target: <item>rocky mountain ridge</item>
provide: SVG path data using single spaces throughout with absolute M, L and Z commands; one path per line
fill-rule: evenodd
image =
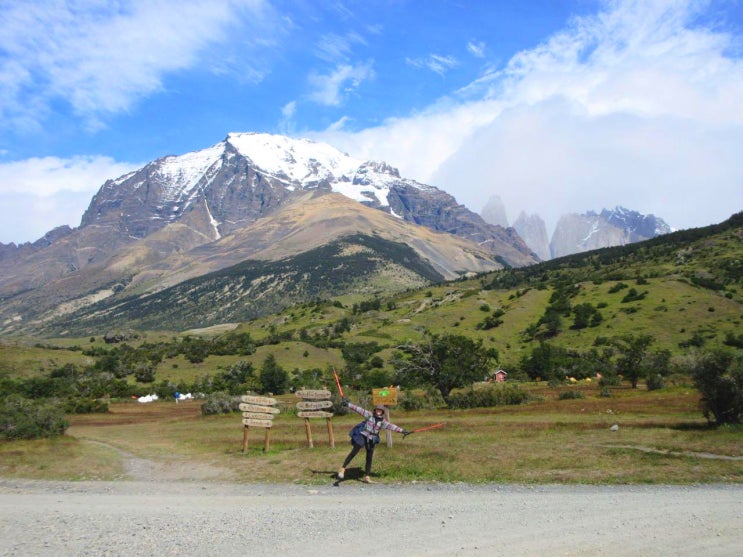
M 662 219 L 653 215 L 644 215 L 636 211 L 617 206 L 613 209 L 604 209 L 599 213 L 591 211 L 581 214 L 571 213 L 560 216 L 550 239 L 543 219 L 537 214 L 528 215 L 522 211 L 512 227 L 541 260 L 545 261 L 550 259 L 606 247 L 618 246 L 641 241 L 672 232 L 671 227 Z M 484 220 L 505 227 L 509 227 L 505 207 L 499 196 L 492 196 L 481 211 Z
M 533 263 L 538 260 L 514 230 L 490 225 L 440 189 L 400 177 L 397 170 L 383 162 L 359 161 L 327 145 L 272 134 L 229 134 L 225 140 L 201 151 L 158 159 L 133 172 L 106 182 L 93 198 L 78 228 L 53 230 L 41 241 L 20 246 L 0 246 L 0 331 L 15 331 L 32 321 L 37 327 L 95 304 L 155 293 L 174 284 L 260 257 L 264 261 L 275 261 L 337 240 L 343 233 L 379 235 L 389 241 L 406 243 L 442 277 L 449 279 L 468 273 Z M 321 203 L 317 199 L 339 193 L 341 201 Z M 302 233 L 307 221 L 313 221 L 312 235 Z

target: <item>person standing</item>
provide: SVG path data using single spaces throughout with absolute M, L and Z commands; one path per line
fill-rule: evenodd
M 377 405 L 371 412 L 343 398 L 342 403 L 351 410 L 363 416 L 365 420 L 356 425 L 350 432 L 352 448 L 341 467 L 337 473 L 337 478 L 343 481 L 346 468 L 362 448 L 366 448 L 365 475 L 363 480 L 366 484 L 371 482 L 370 476 L 373 458 L 374 449 L 379 440 L 379 433 L 383 428 L 408 436 L 409 432 L 385 419 L 386 409 L 383 405 Z

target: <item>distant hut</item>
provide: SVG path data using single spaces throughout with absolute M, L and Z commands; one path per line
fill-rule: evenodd
M 495 382 L 505 382 L 507 378 L 507 372 L 501 369 L 499 369 L 494 373 L 493 377 Z

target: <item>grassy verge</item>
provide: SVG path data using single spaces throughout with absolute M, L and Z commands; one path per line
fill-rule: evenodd
M 557 400 L 558 389 L 532 386 L 540 400 L 523 405 L 490 409 L 392 412 L 392 420 L 408 430 L 445 421 L 445 427 L 403 438 L 395 433 L 391 449 L 381 443 L 375 454 L 374 475 L 379 482 L 441 481 L 448 482 L 586 483 L 617 484 L 660 483 L 743 482 L 743 427 L 709 428 L 698 410 L 698 392 L 682 387 L 657 391 L 617 389 L 611 398 L 599 397 L 596 387 L 582 387 L 585 399 Z M 332 421 L 337 446 L 330 448 L 325 420 L 312 420 L 314 448 L 308 449 L 303 419 L 280 413 L 270 434 L 270 450 L 264 453 L 264 429 L 250 429 L 248 453 L 242 453 L 242 427 L 239 414 L 202 417 L 198 401 L 176 404 L 170 401 L 147 404 L 125 402 L 112 404 L 109 414 L 71 417 L 71 427 L 63 438 L 43 441 L 0 443 L 0 473 L 4 477 L 113 479 L 123 477 L 123 452 L 157 462 L 178 461 L 181 466 L 207 466 L 225 471 L 218 479 L 242 482 L 271 482 L 328 483 L 350 448 L 347 432 L 359 419 L 357 415 L 337 416 Z M 351 478 L 363 464 L 363 452 L 352 464 Z M 285 397 L 286 404 L 293 404 L 296 399 Z

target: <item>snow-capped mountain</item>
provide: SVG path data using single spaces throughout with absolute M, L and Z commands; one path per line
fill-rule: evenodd
M 159 159 L 134 172 L 107 182 L 96 195 L 82 218 L 81 228 L 94 225 L 112 228 L 120 232 L 125 240 L 143 238 L 171 223 L 180 222 L 211 240 L 216 240 L 268 214 L 296 193 L 309 191 L 336 192 L 405 220 L 441 231 L 464 236 L 500 255 L 511 265 L 518 266 L 533 262 L 529 249 L 513 233 L 486 223 L 477 215 L 456 202 L 454 198 L 442 190 L 401 177 L 396 169 L 383 162 L 357 160 L 326 144 L 276 135 L 252 133 L 230 133 L 224 141 L 201 151 Z
M 269 134 L 231 133 L 221 142 L 200 151 L 158 159 L 133 172 L 106 182 L 93 198 L 78 227 L 47 234 L 44 241 L 20 246 L 1 246 L 0 258 L 4 263 L 0 272 L 0 325 L 28 318 L 29 311 L 48 320 L 105 299 L 117 300 L 131 292 L 152 292 L 256 258 L 266 261 L 295 256 L 338 240 L 341 234 L 369 234 L 411 247 L 430 269 L 423 274 L 450 279 L 465 273 L 532 264 L 537 259 L 514 230 L 491 225 L 442 190 L 401 177 L 396 169 L 383 162 L 357 160 L 326 144 Z M 335 195 L 353 204 L 314 202 L 320 197 Z
M 559 219 L 551 240 L 550 249 L 553 258 L 605 247 L 624 245 L 652 238 L 659 235 L 671 232 L 671 228 L 662 219 L 652 215 L 646 215 L 617 206 L 612 210 L 603 209 L 599 215 L 592 211 L 582 214 L 572 214 L 564 215 Z

